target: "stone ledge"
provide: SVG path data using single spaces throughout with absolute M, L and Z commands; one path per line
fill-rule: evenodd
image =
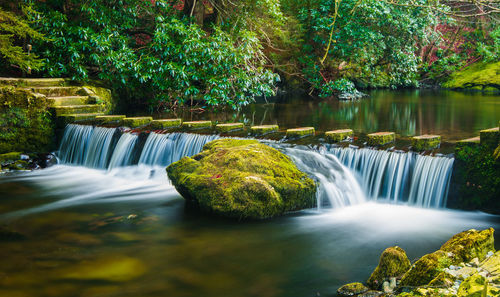
M 286 132 L 286 136 L 289 137 L 301 137 L 312 136 L 315 134 L 315 130 L 314 127 L 299 127 L 301 128 L 288 129 Z
M 353 135 L 353 130 L 351 129 L 341 129 L 337 130 L 329 131 L 325 132 L 325 136 L 328 141 L 333 142 L 340 142 L 345 140 L 349 138 Z
M 491 149 L 495 149 L 500 143 L 500 140 L 499 127 L 495 127 L 495 128 L 486 129 L 480 131 L 480 142 L 481 146 L 483 146 L 487 147 Z
M 220 124 L 216 125 L 216 128 L 218 132 L 229 132 L 238 130 L 242 130 L 244 128 L 244 124 L 242 123 L 226 123 L 224 124 Z
M 371 145 L 377 146 L 378 145 L 383 145 L 395 142 L 396 137 L 394 132 L 375 132 L 377 133 L 372 133 L 367 135 L 368 139 L 368 144 Z
M 417 151 L 421 151 L 435 149 L 440 147 L 441 141 L 441 136 L 437 135 L 420 135 L 422 136 L 418 136 L 412 137 L 411 144 L 412 142 L 412 148 Z
M 132 117 L 128 118 L 124 118 L 123 121 L 123 125 L 131 128 L 135 128 L 144 126 L 148 124 L 153 120 L 152 117 Z
M 253 134 L 264 134 L 276 132 L 279 130 L 279 126 L 277 125 L 260 125 L 258 126 L 253 126 L 250 128 Z
M 150 124 L 151 129 L 159 129 L 157 130 L 172 128 L 180 127 L 182 123 L 182 119 L 178 118 L 179 119 L 163 119 L 153 120 Z
M 182 123 L 182 127 L 192 129 L 199 129 L 206 128 L 208 129 L 212 127 L 212 122 L 210 121 L 190 121 Z

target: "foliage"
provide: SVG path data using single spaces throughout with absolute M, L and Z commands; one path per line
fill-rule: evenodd
M 343 78 L 342 78 L 335 81 L 329 81 L 323 85 L 321 86 L 320 97 L 326 97 L 334 93 L 335 92 L 346 92 L 351 93 L 356 92 L 356 88 L 353 82 L 352 83 L 349 79 Z
M 145 2 L 140 0 L 112 1 L 98 0 L 84 3 L 72 2 L 71 11 L 63 13 L 61 0 L 49 3 L 29 2 L 40 13 L 30 10 L 29 14 L 39 30 L 46 34 L 52 41 L 40 43 L 37 48 L 46 61 L 43 71 L 50 76 L 69 76 L 76 80 L 85 80 L 92 77 L 96 77 L 104 81 L 119 92 L 122 97 L 134 97 L 153 106 L 173 106 L 187 102 L 199 101 L 209 105 L 227 105 L 235 109 L 252 101 L 257 96 L 268 96 L 274 94 L 274 84 L 279 77 L 263 67 L 265 61 L 261 46 L 255 34 L 248 30 L 239 30 L 230 34 L 217 26 L 212 26 L 210 34 L 186 18 L 182 18 L 179 11 L 175 9 L 166 1 Z
M 30 27 L 29 23 L 14 14 L 15 13 L 5 11 L 0 7 L 0 66 L 4 69 L 10 68 L 13 65 L 19 67 L 22 71 L 39 70 L 43 65 L 42 61 L 37 55 L 26 52 L 20 44 L 29 38 L 37 40 L 43 40 L 43 35 Z
M 481 209 L 491 211 L 500 209 L 498 197 L 500 197 L 500 162 L 494 159 L 492 152 L 488 149 L 483 147 L 471 147 L 465 146 L 457 150 L 455 155 L 457 164 L 457 174 L 456 178 L 460 185 L 460 192 L 459 203 L 461 208 L 471 209 Z

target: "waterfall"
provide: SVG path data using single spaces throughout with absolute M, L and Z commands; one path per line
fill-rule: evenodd
M 152 132 L 147 139 L 139 159 L 139 164 L 156 165 L 166 166 L 181 159 L 182 157 L 195 155 L 200 152 L 205 144 L 219 137 L 216 135 L 205 135 L 181 133 L 177 133 L 159 134 Z
M 358 183 L 348 168 L 341 164 L 339 160 L 333 155 L 324 153 L 309 149 L 289 148 L 281 148 L 280 150 L 290 157 L 301 171 L 303 171 L 314 177 L 319 182 L 317 196 L 317 205 L 319 209 L 324 206 L 328 206 L 334 208 L 338 208 L 361 203 L 366 201 L 365 196 Z
M 446 199 L 454 158 L 426 156 L 411 152 L 393 152 L 363 148 L 348 148 L 330 147 L 327 152 L 336 156 L 346 166 L 355 172 L 362 187 L 369 199 L 376 200 L 384 200 L 397 203 L 402 202 L 421 207 L 445 207 Z
M 343 148 L 331 146 L 317 150 L 305 147 L 292 147 L 276 142 L 269 142 L 268 144 L 280 150 L 289 156 L 301 170 L 318 180 L 318 189 L 317 202 L 318 208 L 325 206 L 336 208 L 362 203 L 369 199 L 393 203 L 404 203 L 421 207 L 434 208 L 444 207 L 454 158 L 425 156 L 411 152 L 393 152 L 363 148 Z M 191 156 L 200 152 L 205 144 L 219 137 L 215 135 L 204 135 L 185 133 L 171 133 L 161 134 L 155 133 L 143 134 L 121 133 L 119 129 L 76 125 L 68 125 L 63 136 L 58 156 L 62 164 L 71 164 L 100 169 L 107 169 L 110 174 L 121 175 L 132 172 L 155 178 L 164 178 L 164 168 L 186 156 Z M 128 172 L 122 168 L 133 165 Z

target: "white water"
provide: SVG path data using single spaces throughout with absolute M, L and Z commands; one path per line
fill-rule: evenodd
M 338 157 L 343 164 L 354 171 L 366 195 L 373 200 L 383 200 L 391 202 L 402 202 L 421 207 L 432 208 L 444 207 L 446 203 L 446 198 L 453 165 L 454 158 L 425 156 L 410 152 L 393 152 L 363 148 L 347 148 L 331 147 L 328 152 Z
M 22 177 L 42 186 L 49 194 L 65 197 L 61 200 L 23 211 L 30 213 L 89 203 L 107 202 L 138 199 L 142 202 L 148 199 L 180 198 L 166 176 L 164 167 L 186 156 L 191 156 L 200 152 L 205 144 L 219 136 L 181 133 L 172 133 L 164 134 L 150 133 L 141 146 L 138 135 L 127 133 L 118 134 L 117 129 L 75 125 L 67 125 L 59 153 L 59 159 L 63 165 L 32 173 Z M 287 147 L 277 143 L 270 144 L 279 149 L 292 158 L 299 168 L 317 180 L 318 184 L 317 204 L 319 209 L 324 207 L 337 209 L 352 205 L 365 204 L 367 200 L 381 200 L 396 203 L 404 203 L 430 208 L 438 208 L 444 206 L 453 159 L 442 157 L 432 157 L 415 154 L 351 148 L 344 149 L 336 148 L 324 149 L 319 151 L 303 147 Z

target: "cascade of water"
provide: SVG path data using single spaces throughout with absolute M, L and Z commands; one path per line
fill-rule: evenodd
M 281 150 L 292 159 L 299 169 L 316 178 L 319 182 L 317 196 L 317 205 L 319 209 L 324 205 L 336 208 L 362 203 L 366 200 L 362 190 L 357 181 L 348 169 L 333 155 L 311 150 L 292 148 L 282 148 Z
M 107 162 L 109 160 L 112 140 L 116 129 L 112 128 L 95 127 L 89 141 L 84 162 L 83 161 L 84 166 L 92 168 L 99 168 L 101 169 L 106 168 Z
M 445 207 L 449 182 L 454 158 L 425 156 L 410 152 L 390 152 L 381 150 L 331 147 L 328 151 L 339 158 L 342 163 L 356 172 L 364 191 L 371 200 L 387 200 L 397 202 L 403 202 L 422 207 Z
M 90 126 L 78 125 L 71 124 L 66 127 L 60 146 L 59 153 L 59 158 L 62 163 L 76 164 L 78 165 L 82 164 L 85 159 L 88 143 L 93 131 L 94 131 L 94 127 Z
M 166 166 L 181 159 L 182 157 L 195 155 L 200 152 L 205 144 L 219 137 L 216 135 L 205 135 L 181 133 L 158 134 L 153 132 L 148 136 L 139 160 L 139 164 L 156 165 Z
M 121 136 L 114 150 L 109 164 L 108 169 L 112 169 L 112 168 L 125 166 L 132 165 L 132 153 L 136 144 L 138 140 L 138 136 L 130 133 L 125 133 L 121 135 Z

